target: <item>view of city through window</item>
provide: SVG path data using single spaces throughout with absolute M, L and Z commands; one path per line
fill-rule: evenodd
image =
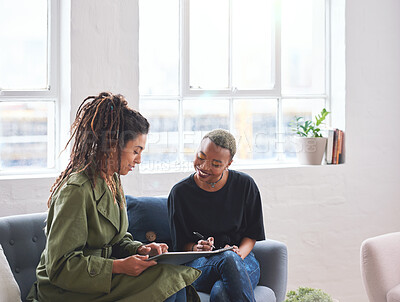
M 51 103 L 11 102 L 9 103 L 0 103 L 0 134 L 1 140 L 0 151 L 0 169 L 5 170 L 15 168 L 19 169 L 48 167 L 49 165 L 54 165 L 54 159 L 48 158 L 49 148 L 51 149 L 55 141 L 49 141 L 48 132 L 55 128 L 52 126 L 53 120 L 49 120 L 49 117 L 54 115 L 54 104 Z
M 55 166 L 54 154 L 55 108 L 55 100 L 44 96 L 49 90 L 49 45 L 48 41 L 50 25 L 48 15 L 49 9 L 47 0 L 14 0 L 12 1 L 0 1 L 0 39 L 1 43 L 0 50 L 0 173 L 4 171 L 25 171 L 51 168 Z

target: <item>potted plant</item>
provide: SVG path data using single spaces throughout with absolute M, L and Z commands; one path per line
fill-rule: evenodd
M 329 112 L 324 108 L 321 113 L 315 116 L 315 123 L 311 120 L 305 120 L 304 117 L 295 117 L 295 121 L 292 125 L 292 129 L 297 135 L 295 141 L 297 148 L 297 156 L 300 164 L 313 165 L 320 165 L 324 154 L 327 140 L 327 138 L 324 138 L 321 133 L 321 126 L 330 112 Z
M 289 291 L 286 296 L 288 298 L 283 302 L 334 302 L 338 300 L 331 299 L 333 298 L 332 297 L 326 293 L 319 289 L 316 289 L 304 287 L 300 287 L 295 291 Z

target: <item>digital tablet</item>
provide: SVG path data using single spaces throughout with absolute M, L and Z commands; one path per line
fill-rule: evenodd
M 204 257 L 223 252 L 228 250 L 232 250 L 234 248 L 232 247 L 226 247 L 228 248 L 217 249 L 219 250 L 207 251 L 200 251 L 178 252 L 169 252 L 150 257 L 147 261 L 154 260 L 158 262 L 159 263 L 176 264 L 177 265 L 186 263 L 201 257 Z

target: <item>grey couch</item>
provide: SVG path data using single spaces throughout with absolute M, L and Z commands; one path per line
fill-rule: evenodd
M 20 287 L 22 300 L 23 302 L 35 278 L 35 270 L 46 242 L 44 232 L 46 213 L 39 213 L 4 217 L 0 217 L 0 241 L 15 279 Z M 255 291 L 256 301 L 275 302 L 281 302 L 285 299 L 287 280 L 287 250 L 285 244 L 272 240 L 258 241 L 254 248 L 254 252 L 261 265 L 261 276 L 259 284 Z M 150 232 L 157 237 L 155 241 L 170 243 L 166 202 L 166 197 L 145 197 L 135 198 L 127 195 L 127 201 L 129 224 L 129 231 L 133 234 L 135 239 L 145 243 L 150 241 L 145 236 Z M 202 301 L 209 301 L 209 295 L 205 293 L 199 293 Z

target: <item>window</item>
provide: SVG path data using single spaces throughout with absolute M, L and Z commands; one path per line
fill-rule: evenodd
M 55 149 L 56 117 L 58 96 L 56 71 L 57 63 L 56 50 L 58 45 L 57 38 L 57 2 L 52 0 L 6 0 L 0 2 L 0 39 L 1 43 L 0 52 L 0 175 L 19 173 L 29 173 L 53 169 L 55 168 Z
M 142 170 L 179 170 L 190 168 L 195 151 L 203 135 L 212 129 L 223 128 L 231 131 L 237 139 L 238 147 L 235 164 L 287 163 L 294 160 L 295 156 L 290 125 L 296 115 L 311 118 L 330 105 L 329 84 L 329 1 L 310 0 L 139 0 L 140 21 L 139 34 L 140 110 L 149 120 L 151 125 L 146 155 L 141 166 Z

